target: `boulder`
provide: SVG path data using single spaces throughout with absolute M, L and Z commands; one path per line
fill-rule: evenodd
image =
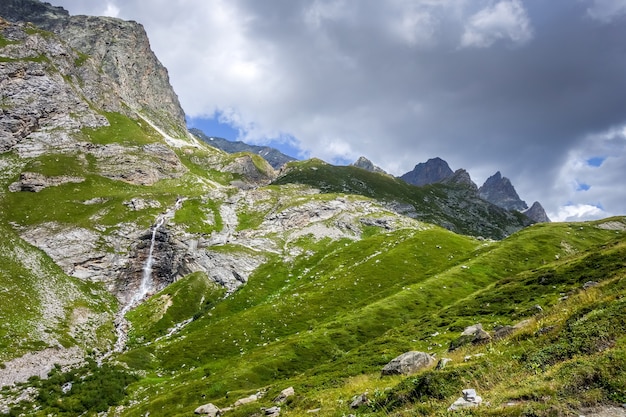
M 365 405 L 369 404 L 368 393 L 366 392 L 362 394 L 354 397 L 353 398 L 349 408 L 354 409 L 356 409 L 364 405 Z
M 435 360 L 432 356 L 427 353 L 415 351 L 409 351 L 391 360 L 382 370 L 382 375 L 408 375 L 416 372 L 422 369 L 432 365 Z
M 195 414 L 206 415 L 210 417 L 216 417 L 220 416 L 222 412 L 218 407 L 211 403 L 210 403 L 197 407 L 194 412 Z
M 266 417 L 278 417 L 280 414 L 281 408 L 276 406 L 268 408 L 265 409 L 262 409 L 263 412 Z
M 234 407 L 237 407 L 254 402 L 256 402 L 258 399 L 257 395 L 251 395 L 251 396 L 239 399 L 234 403 Z
M 452 361 L 452 359 L 448 358 L 442 358 L 438 360 L 438 361 L 435 369 L 438 370 L 444 369 L 447 365 L 448 363 Z
M 462 391 L 463 396 L 458 398 L 448 409 L 448 411 L 453 411 L 461 409 L 466 408 L 478 407 L 482 402 L 482 398 L 475 393 L 477 392 L 473 389 L 466 389 Z
M 489 334 L 482 328 L 482 324 L 479 323 L 474 325 L 466 327 L 459 338 L 450 342 L 449 350 L 451 351 L 470 343 L 475 344 L 480 344 L 488 342 L 491 338 Z
M 280 394 L 273 400 L 273 402 L 279 404 L 279 403 L 283 403 L 288 397 L 295 395 L 295 392 L 293 387 L 289 387 L 283 390 L 282 390 Z

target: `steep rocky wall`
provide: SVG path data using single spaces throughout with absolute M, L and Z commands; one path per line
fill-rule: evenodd
M 80 92 L 79 96 L 86 99 L 101 110 L 119 112 L 135 118 L 137 112 L 147 117 L 168 134 L 174 136 L 187 135 L 184 114 L 177 96 L 170 85 L 167 71 L 154 54 L 143 26 L 136 22 L 107 17 L 71 16 L 64 10 L 36 0 L 3 0 L 0 4 L 0 16 L 12 22 L 21 22 L 23 28 L 26 22 L 32 22 L 38 28 L 54 33 L 57 37 L 41 34 L 38 39 L 45 47 L 42 54 L 48 58 L 52 55 L 68 58 L 65 63 L 54 62 L 58 69 Z

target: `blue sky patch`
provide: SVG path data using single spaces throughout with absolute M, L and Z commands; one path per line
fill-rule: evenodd
M 586 161 L 589 166 L 596 167 L 600 167 L 605 160 L 606 160 L 606 157 L 593 157 L 586 160 Z
M 591 187 L 590 185 L 583 183 L 577 182 L 576 185 L 576 191 L 586 191 L 590 189 Z

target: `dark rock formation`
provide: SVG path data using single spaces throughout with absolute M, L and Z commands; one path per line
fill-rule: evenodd
M 480 187 L 478 191 L 481 198 L 507 210 L 525 211 L 528 207 L 525 201 L 521 200 L 513 186 L 508 178 L 502 177 L 500 171 L 488 178 L 484 184 Z
M 362 156 L 360 157 L 359 157 L 357 161 L 351 164 L 351 166 L 352 166 L 364 169 L 371 172 L 381 173 L 386 174 L 386 172 L 381 168 L 375 165 L 368 159 Z
M 440 182 L 454 174 L 447 163 L 447 162 L 437 157 L 428 160 L 426 163 L 420 163 L 415 166 L 413 170 L 401 176 L 400 179 L 401 179 L 410 184 L 418 186 L 423 186 L 429 184 Z
M 544 209 L 539 202 L 534 202 L 530 208 L 524 212 L 525 215 L 535 222 L 540 223 L 544 223 L 551 222 Z
M 470 190 L 478 191 L 477 185 L 472 181 L 470 176 L 468 172 L 464 169 L 457 169 L 450 177 L 444 178 L 441 182 L 445 184 L 455 184 L 467 186 Z

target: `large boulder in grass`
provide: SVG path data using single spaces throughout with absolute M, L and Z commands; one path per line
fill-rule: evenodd
M 430 366 L 435 362 L 435 358 L 427 353 L 416 351 L 409 351 L 391 360 L 382 370 L 382 375 L 409 375 Z
M 222 411 L 212 403 L 208 403 L 197 408 L 194 412 L 196 414 L 203 415 L 211 417 L 217 417 L 221 415 Z
M 474 325 L 466 327 L 460 337 L 450 342 L 449 351 L 452 351 L 462 346 L 469 344 L 481 344 L 489 342 L 491 340 L 491 336 L 482 328 L 482 324 L 479 323 Z

